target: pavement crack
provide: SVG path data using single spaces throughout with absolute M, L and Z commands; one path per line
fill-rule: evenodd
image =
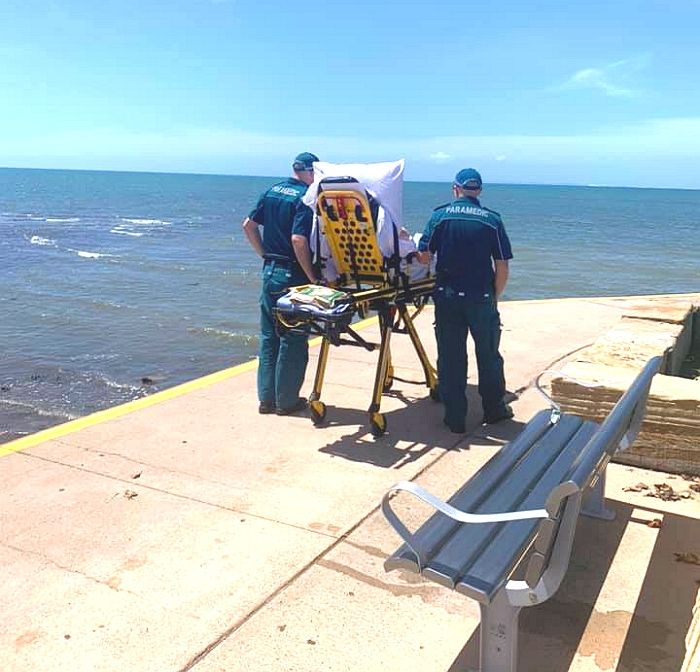
M 56 460 L 43 456 L 34 455 L 33 458 L 74 470 L 79 471 L 127 485 L 131 488 L 137 488 L 177 498 L 186 501 L 248 517 L 253 519 L 281 525 L 308 533 L 319 535 L 331 539 L 339 539 L 335 535 L 321 530 L 317 530 L 301 525 L 269 517 L 217 503 L 204 500 L 147 484 L 141 479 L 136 483 L 131 477 L 124 478 L 92 469 Z
M 43 553 L 20 547 L 5 542 L 1 542 L 4 547 L 15 551 L 19 553 L 39 558 L 54 567 L 62 571 L 77 575 L 89 581 L 99 584 L 117 592 L 127 593 L 136 597 L 140 597 L 138 594 L 126 589 L 121 588 L 110 581 L 97 578 L 79 570 L 63 565 L 47 555 Z
M 203 478 L 199 475 L 191 472 L 171 468 L 145 461 L 136 459 L 122 454 L 118 452 L 104 450 L 91 447 L 80 447 L 57 438 L 56 441 L 68 447 L 80 449 L 99 456 L 107 455 L 118 458 L 139 466 L 146 467 L 169 474 L 173 474 L 195 479 L 199 481 L 221 486 L 229 486 L 229 483 L 208 478 Z M 28 452 L 28 455 L 41 459 L 48 459 L 41 456 L 35 456 Z M 74 466 L 57 460 L 56 463 L 68 466 Z M 103 473 L 95 471 L 92 473 Z

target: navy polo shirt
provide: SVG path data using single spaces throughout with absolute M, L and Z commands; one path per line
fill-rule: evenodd
M 292 262 L 296 261 L 296 257 L 292 247 L 291 238 L 294 221 L 298 211 L 309 210 L 300 200 L 307 190 L 307 185 L 295 178 L 290 177 L 274 185 L 260 197 L 255 207 L 249 215 L 250 219 L 263 226 L 262 241 L 266 259 L 280 259 Z
M 510 242 L 499 214 L 482 206 L 476 198 L 463 197 L 436 208 L 423 233 L 419 245 L 420 252 L 428 250 L 437 254 L 436 279 L 437 286 L 447 286 L 458 292 L 492 292 L 495 275 L 492 260 L 507 260 L 513 257 Z

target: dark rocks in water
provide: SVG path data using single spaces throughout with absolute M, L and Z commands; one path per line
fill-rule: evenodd
M 154 380 L 151 378 L 147 376 L 145 376 L 141 378 L 141 383 L 144 385 L 149 385 L 154 384 Z

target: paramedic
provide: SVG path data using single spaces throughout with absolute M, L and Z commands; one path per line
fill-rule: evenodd
M 242 224 L 246 237 L 256 253 L 263 258 L 262 287 L 260 300 L 261 316 L 261 334 L 257 384 L 260 414 L 290 415 L 306 408 L 306 399 L 299 396 L 308 360 L 308 337 L 304 334 L 277 335 L 272 310 L 278 300 L 290 287 L 307 283 L 307 277 L 295 254 L 292 244 L 293 223 L 297 212 L 306 207 L 301 200 L 313 178 L 313 163 L 319 159 L 313 154 L 304 151 L 296 157 L 292 166 L 295 175 L 274 185 L 261 195 L 255 207 Z M 261 236 L 260 225 L 264 229 Z
M 504 402 L 505 384 L 503 362 L 499 349 L 501 328 L 497 302 L 506 285 L 512 253 L 510 243 L 500 216 L 495 212 L 481 205 L 478 198 L 482 190 L 482 179 L 477 171 L 469 168 L 458 171 L 452 186 L 453 201 L 435 209 L 421 237 L 419 248 L 423 263 L 429 261 L 431 252 L 437 255 L 436 284 L 434 295 L 438 362 L 439 393 L 445 408 L 444 423 L 455 433 L 464 433 L 467 410 L 466 388 L 467 372 L 467 337 L 470 331 L 474 341 L 478 373 L 478 387 L 484 414 L 482 423 L 495 423 L 513 416 L 512 409 Z

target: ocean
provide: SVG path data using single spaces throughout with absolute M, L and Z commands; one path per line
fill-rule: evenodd
M 248 245 L 240 225 L 260 194 L 275 178 L 253 177 L 14 169 L 0 169 L 0 443 L 251 359 L 256 355 L 260 261 Z M 502 214 L 515 253 L 505 299 L 523 299 L 688 292 L 700 292 L 700 191 L 558 186 L 486 185 L 481 202 Z M 412 232 L 421 231 L 434 207 L 450 199 L 449 183 L 407 183 L 404 187 L 404 225 Z

